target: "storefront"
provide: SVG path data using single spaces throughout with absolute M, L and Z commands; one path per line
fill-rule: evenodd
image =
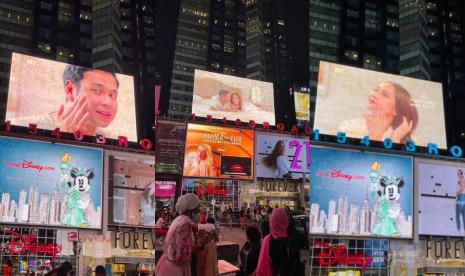
M 257 180 L 251 185 L 244 187 L 243 194 L 241 198 L 243 203 L 249 207 L 264 206 L 268 204 L 273 207 L 277 206 L 281 208 L 288 207 L 292 210 L 296 211 L 301 207 L 305 207 L 306 205 L 303 196 L 303 183 L 298 180 L 272 179 L 265 179 L 263 180 Z
M 230 207 L 233 211 L 237 211 L 241 207 L 239 199 L 241 195 L 242 187 L 247 185 L 251 182 L 247 181 L 231 180 L 207 179 L 184 178 L 182 187 L 181 194 L 190 193 L 195 193 L 201 201 L 201 208 L 209 214 L 212 214 L 214 209 L 217 211 L 225 211 Z
M 124 275 L 128 273 L 148 273 L 149 276 L 155 269 L 154 258 L 155 260 L 155 232 L 146 230 L 139 230 L 133 231 L 125 230 L 123 231 L 109 231 L 104 234 L 100 234 L 93 232 L 86 232 L 82 234 L 82 242 L 83 240 L 82 252 L 84 265 L 83 268 L 84 275 L 90 275 L 97 265 L 103 265 L 106 269 L 107 275 Z
M 154 270 L 155 249 L 154 245 L 155 235 L 154 231 L 155 223 L 155 201 L 154 156 L 149 154 L 139 154 L 115 151 L 105 151 L 105 183 L 108 183 L 108 200 L 104 202 L 104 226 L 102 230 L 82 230 L 81 236 L 82 246 L 82 267 L 83 275 L 91 275 L 97 265 L 104 265 L 107 275 L 122 275 L 129 273 L 137 274 L 143 272 L 152 274 Z
M 309 261 L 311 275 L 326 275 L 337 276 L 341 275 L 350 276 L 373 275 L 378 275 L 389 276 L 389 240 L 381 239 L 380 240 L 374 239 L 369 240 L 359 239 L 352 239 L 332 237 L 315 237 L 310 240 L 310 263 Z
M 13 274 L 25 274 L 30 271 L 36 275 L 44 275 L 52 269 L 59 266 L 64 262 L 69 262 L 73 267 L 76 272 L 78 251 L 77 244 L 74 242 L 78 240 L 78 230 L 32 227 L 2 226 L 0 229 L 0 264 L 6 264 L 9 260 L 13 265 Z
M 417 242 L 407 241 L 395 241 L 391 242 L 392 261 L 391 266 L 392 275 L 398 275 L 402 276 L 413 275 L 449 276 L 464 275 L 465 271 L 465 241 L 461 238 L 437 238 L 429 238 L 421 239 Z

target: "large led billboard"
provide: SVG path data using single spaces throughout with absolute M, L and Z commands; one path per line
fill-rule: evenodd
M 270 178 L 275 178 L 302 179 L 305 173 L 307 180 L 310 166 L 310 140 L 308 139 L 294 137 L 275 134 L 256 133 L 256 148 L 255 152 L 256 174 L 257 177 Z
M 195 69 L 192 108 L 192 112 L 198 116 L 205 117 L 210 114 L 212 117 L 221 119 L 225 117 L 231 120 L 239 119 L 247 122 L 251 120 L 258 122 L 268 121 L 273 126 L 275 122 L 273 84 L 271 83 L 204 71 Z
M 112 200 L 112 214 L 109 221 L 114 224 L 118 224 L 136 226 L 155 226 L 155 172 L 154 174 L 155 159 L 153 155 L 148 155 L 132 154 L 117 152 L 110 152 L 106 151 L 106 160 L 109 182 L 113 184 L 109 188 L 109 196 Z
M 348 137 L 359 138 L 369 136 L 370 140 L 382 141 L 386 138 L 391 138 L 394 143 L 405 143 L 409 138 L 415 141 L 416 145 L 425 146 L 429 143 L 435 143 L 440 148 L 447 148 L 444 113 L 442 87 L 441 83 L 432 82 L 341 65 L 325 62 L 320 62 L 314 129 L 319 129 L 321 134 L 335 135 L 339 132 L 345 132 Z
M 97 69 L 90 69 L 78 66 L 25 55 L 13 53 L 12 59 L 6 116 L 6 120 L 10 120 L 12 125 L 27 126 L 35 123 L 39 129 L 53 130 L 59 127 L 62 132 L 74 133 L 78 129 L 86 135 L 94 136 L 98 134 L 103 135 L 108 138 L 116 139 L 120 136 L 126 136 L 129 141 L 137 141 L 137 135 L 135 111 L 134 86 L 133 77 L 125 75 L 111 73 Z
M 412 238 L 413 232 L 413 193 L 412 158 L 407 157 L 348 150 L 344 150 L 318 147 L 312 147 L 311 152 L 312 157 L 310 171 L 310 202 L 311 206 L 310 223 L 310 233 L 316 234 L 352 236 L 374 236 L 406 238 Z
M 295 113 L 297 124 L 299 127 L 303 127 L 311 125 L 310 124 L 310 90 L 309 88 L 301 87 L 301 88 L 293 92 L 294 97 Z
M 418 198 L 419 213 L 418 222 L 420 235 L 465 236 L 465 179 L 464 177 L 465 165 L 460 163 L 454 162 L 435 161 L 423 159 L 416 159 L 416 171 L 419 199 Z
M 101 228 L 102 214 L 102 182 L 103 176 L 102 169 L 103 163 L 102 150 L 98 149 L 5 137 L 0 137 L 0 174 L 2 178 L 0 185 L 1 200 L 0 207 L 0 222 L 5 223 L 39 225 L 65 226 L 91 228 Z
M 181 174 L 183 169 L 183 159 L 185 143 L 186 128 L 186 124 L 183 122 L 159 121 L 157 125 L 155 151 L 157 160 L 155 169 L 157 173 Z
M 241 179 L 253 179 L 253 166 L 254 130 L 252 130 L 193 124 L 188 124 L 186 139 L 183 176 L 192 177 L 224 178 Z

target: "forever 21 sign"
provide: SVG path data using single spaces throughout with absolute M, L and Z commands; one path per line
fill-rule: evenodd
M 155 232 L 128 232 L 112 231 L 112 247 L 115 248 L 131 249 L 146 250 L 153 250 L 155 242 Z
M 271 180 L 261 180 L 257 182 L 260 191 L 271 192 L 298 192 L 297 189 L 297 185 L 299 185 L 295 182 L 284 180 L 273 180 L 269 179 Z
M 426 240 L 426 254 L 427 258 L 431 257 L 449 259 L 458 259 L 465 258 L 465 241 L 461 240 Z

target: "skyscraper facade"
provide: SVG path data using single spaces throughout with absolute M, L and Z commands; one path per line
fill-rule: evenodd
M 286 1 L 276 0 L 269 0 L 263 1 L 251 0 L 245 2 L 247 10 L 247 78 L 260 80 L 274 83 L 275 114 L 277 122 L 287 122 L 291 120 L 290 116 L 295 117 L 291 111 L 293 104 L 293 98 L 289 93 L 289 89 L 292 85 L 289 78 L 289 59 L 287 39 L 288 29 L 286 25 L 288 21 L 286 17 Z
M 181 0 L 179 10 L 174 55 L 169 103 L 169 115 L 185 117 L 190 115 L 191 109 L 194 73 L 195 69 L 204 70 L 243 77 L 247 76 L 245 72 L 246 46 L 245 9 L 243 2 L 238 0 L 212 1 L 208 0 L 195 1 L 190 0 Z
M 352 0 L 348 1 L 328 0 L 310 0 L 309 15 L 309 50 L 310 84 L 312 92 L 311 103 L 311 118 L 314 118 L 314 106 L 316 99 L 315 95 L 320 61 L 326 61 L 396 74 L 399 74 L 399 31 L 398 8 L 399 4 L 397 0 L 369 1 Z
M 443 83 L 443 88 L 448 140 L 449 144 L 465 145 L 465 120 L 462 115 L 457 117 L 465 103 L 465 75 L 464 62 L 465 58 L 464 45 L 464 37 L 465 19 L 463 15 L 465 11 L 465 4 L 461 1 L 450 0 L 446 1 L 432 0 L 428 1 L 401 1 L 399 14 L 400 22 L 400 74 Z

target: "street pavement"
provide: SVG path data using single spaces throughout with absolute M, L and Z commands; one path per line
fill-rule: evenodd
M 239 244 L 239 248 L 243 248 L 242 247 L 246 241 L 246 238 L 245 229 L 241 229 L 240 227 L 235 227 L 231 228 L 223 226 L 220 226 L 219 241 L 220 242 L 230 242 L 234 243 Z M 300 253 L 301 255 L 301 260 L 305 265 L 305 271 L 306 269 L 305 275 L 309 275 L 309 250 L 307 249 L 302 249 Z M 234 274 L 226 274 L 227 276 L 232 275 L 236 275 Z

